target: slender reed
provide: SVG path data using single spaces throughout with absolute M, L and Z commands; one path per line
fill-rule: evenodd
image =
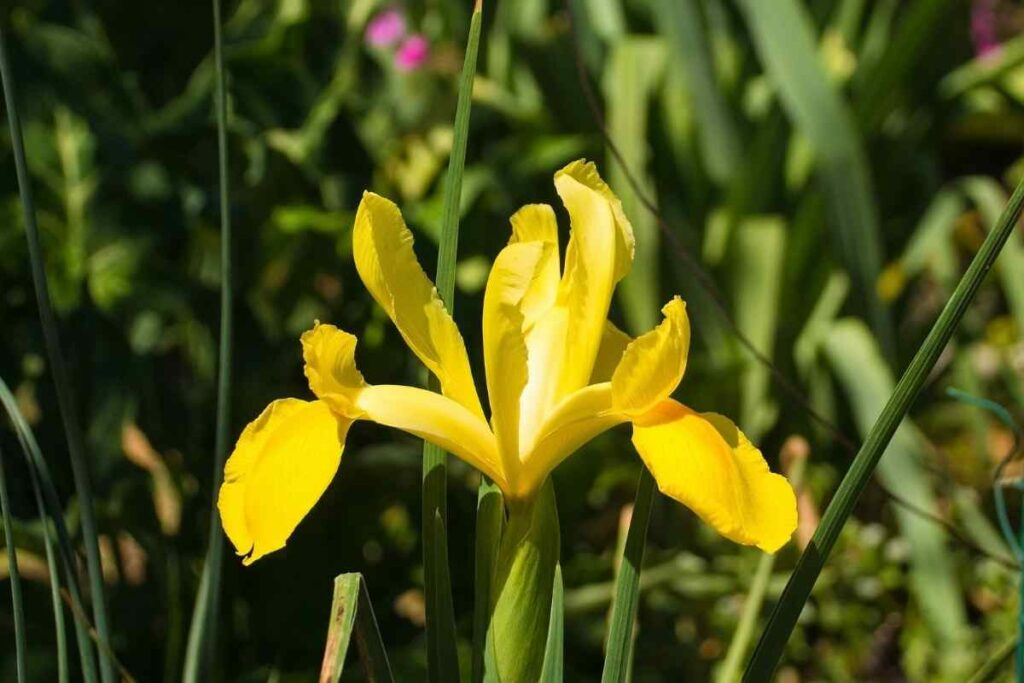
M 744 676 L 744 681 L 766 681 L 770 680 L 799 615 L 859 496 L 870 480 L 876 466 L 900 423 L 917 397 L 927 378 L 1005 243 L 1015 228 L 1024 205 L 1024 179 L 1015 190 L 995 227 L 988 235 L 929 333 L 901 378 L 842 481 L 810 543 L 803 553 L 762 635 Z
M 0 448 L 0 509 L 4 529 L 12 604 L 15 638 L 16 668 L 19 682 L 27 681 L 25 628 L 25 622 L 20 573 L 18 564 L 11 517 L 10 512 L 10 503 L 4 467 L 3 452 Z
M 231 356 L 233 332 L 232 305 L 233 297 L 232 248 L 227 137 L 227 90 L 223 51 L 222 22 L 220 0 L 213 0 L 214 45 L 216 78 L 216 110 L 217 118 L 221 246 L 221 297 L 216 424 L 212 493 L 215 498 L 222 482 L 224 465 L 229 445 L 229 426 L 232 378 Z M 207 554 L 191 622 L 185 660 L 184 681 L 196 681 L 208 676 L 216 645 L 218 612 L 223 561 L 224 536 L 222 532 L 218 508 L 214 502 L 211 506 Z
M 423 454 L 422 534 L 427 623 L 428 675 L 431 681 L 458 679 L 457 669 L 450 669 L 457 660 L 453 614 L 451 608 L 450 583 L 448 579 L 447 552 L 439 553 L 439 548 L 447 548 L 446 539 L 437 537 L 446 529 L 446 488 L 447 454 L 436 445 L 424 442 Z M 454 285 L 459 226 L 459 211 L 470 115 L 472 86 L 476 70 L 481 26 L 482 2 L 477 0 L 473 11 L 460 83 L 454 128 L 454 140 L 446 179 L 436 281 L 437 290 L 448 311 L 454 312 Z M 431 378 L 430 388 L 435 391 L 439 388 L 435 379 Z M 449 595 L 438 595 L 439 591 L 445 591 Z
M 96 632 L 101 641 L 110 643 L 110 633 L 105 601 L 92 491 L 84 443 L 84 436 L 77 416 L 76 403 L 61 347 L 56 318 L 52 308 L 39 234 L 36 223 L 33 194 L 27 169 L 21 125 L 17 111 L 15 89 L 8 57 L 4 27 L 0 24 L 0 70 L 11 135 L 12 147 L 28 245 L 30 265 L 46 350 L 55 385 L 59 410 L 63 423 L 80 511 L 80 522 Z M 100 674 L 104 683 L 113 683 L 115 679 L 113 664 L 108 657 L 100 655 Z

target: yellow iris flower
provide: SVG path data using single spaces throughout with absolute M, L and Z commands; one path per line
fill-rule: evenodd
M 485 289 L 482 319 L 489 422 L 482 409 L 461 334 L 413 253 L 413 238 L 395 204 L 375 194 L 364 193 L 352 229 L 355 265 L 366 287 L 391 318 L 411 350 L 440 381 L 441 393 L 415 387 L 367 384 L 355 364 L 356 337 L 333 326 L 319 323 L 301 336 L 306 375 L 317 400 L 283 399 L 272 402 L 242 433 L 227 464 L 218 503 L 225 532 L 247 565 L 281 547 L 326 489 L 338 469 L 347 432 L 355 420 L 369 420 L 408 432 L 443 447 L 494 480 L 509 501 L 531 499 L 557 464 L 600 433 L 623 422 L 633 423 L 633 443 L 663 493 L 687 506 L 728 539 L 774 552 L 788 540 L 796 525 L 795 495 L 784 477 L 771 473 L 760 452 L 729 419 L 717 414 L 696 412 L 669 397 L 684 376 L 691 332 L 684 302 L 677 297 L 663 307 L 664 320 L 654 329 L 633 340 L 606 320 L 614 288 L 632 267 L 634 241 L 632 228 L 620 204 L 592 163 L 576 161 L 554 174 L 555 187 L 571 218 L 571 232 L 562 269 L 556 219 L 550 205 L 527 205 L 511 216 L 512 239 L 495 260 Z

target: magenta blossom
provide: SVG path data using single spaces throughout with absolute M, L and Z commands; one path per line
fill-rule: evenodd
M 393 7 L 384 10 L 377 14 L 368 24 L 365 34 L 365 40 L 370 46 L 383 48 L 392 47 L 406 36 L 406 21 L 404 15 L 399 9 Z
M 395 54 L 395 67 L 400 71 L 408 72 L 419 68 L 425 63 L 429 56 L 430 45 L 427 39 L 423 36 L 419 34 L 413 34 L 404 41 Z
M 999 53 L 1000 43 L 998 36 L 998 21 L 996 11 L 996 0 L 975 0 L 972 5 L 971 18 L 971 32 L 977 57 L 990 58 Z

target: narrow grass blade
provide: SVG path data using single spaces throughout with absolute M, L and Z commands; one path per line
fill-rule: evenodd
M 55 636 L 59 683 L 68 683 L 70 674 L 69 669 L 67 638 L 63 607 L 61 596 L 61 587 L 60 574 L 54 542 L 55 533 L 48 518 L 45 504 L 38 480 L 33 467 L 29 465 L 31 482 L 40 520 L 43 526 L 44 532 L 43 536 L 45 553 L 50 580 L 51 601 L 53 610 L 55 626 Z M 26 463 L 31 460 L 26 456 Z
M 540 679 L 542 683 L 562 683 L 564 676 L 564 591 L 560 564 L 556 564 L 552 595 L 551 614 L 548 630 L 548 635 L 543 666 Z
M 16 548 L 13 536 L 12 519 L 10 513 L 10 503 L 4 466 L 4 458 L 2 449 L 0 449 L 0 511 L 2 518 L 7 555 L 15 637 L 15 648 L 16 668 L 19 682 L 27 681 L 25 620 L 21 586 L 21 580 L 18 565 Z
M 686 74 L 686 83 L 692 99 L 697 125 L 697 135 L 702 157 L 707 165 L 709 175 L 717 182 L 724 183 L 731 179 L 740 163 L 743 150 L 739 130 L 732 111 L 719 87 L 712 63 L 711 48 L 706 34 L 698 0 L 658 0 L 654 5 L 655 14 L 667 39 L 675 67 Z
M 987 683 L 997 679 L 1002 670 L 1011 659 L 1018 644 L 1018 636 L 1015 635 L 1002 643 L 970 678 L 967 683 Z
M 888 357 L 893 357 L 895 343 L 894 334 L 887 311 L 874 293 L 882 259 L 879 223 L 866 156 L 851 113 L 829 81 L 818 56 L 812 24 L 804 9 L 794 0 L 781 0 L 769 3 L 752 0 L 743 0 L 739 3 L 758 52 L 785 109 L 797 128 L 810 142 L 814 151 L 821 186 L 830 212 L 841 259 L 850 273 L 861 304 Z
M 354 634 L 365 680 L 375 683 L 386 683 L 394 680 L 363 576 L 357 573 L 347 573 L 336 576 L 325 651 L 320 676 L 320 683 L 338 683 L 343 672 L 346 657 L 352 637 Z
M 229 444 L 229 428 L 232 379 L 231 375 L 233 278 L 232 273 L 232 242 L 227 141 L 227 123 L 228 111 L 226 75 L 223 52 L 222 22 L 220 0 L 213 0 L 213 9 L 220 205 L 221 289 L 220 336 L 218 366 L 218 388 L 212 495 L 215 499 L 219 491 Z M 221 529 L 219 512 L 216 504 L 211 504 L 207 553 L 190 627 L 184 665 L 183 680 L 190 682 L 208 678 L 216 646 L 221 577 L 222 573 L 224 535 Z
M 435 510 L 434 527 L 435 572 L 432 584 L 428 584 L 426 588 L 428 599 L 433 601 L 435 622 L 434 626 L 439 658 L 433 671 L 439 681 L 446 683 L 459 681 L 459 670 L 456 633 L 454 619 L 454 611 L 448 562 L 448 550 L 445 524 L 441 517 L 439 510 Z
M 423 469 L 422 524 L 428 660 L 428 677 L 431 682 L 454 680 L 441 677 L 441 672 L 457 661 L 457 655 L 450 589 L 448 578 L 447 542 L 443 537 L 446 517 L 446 488 L 447 454 L 439 447 L 425 442 L 423 450 Z M 463 68 L 460 81 L 454 129 L 454 139 L 446 180 L 439 245 L 438 269 L 435 282 L 439 295 L 449 311 L 454 311 L 454 290 L 459 224 L 459 210 L 469 128 L 472 89 L 476 71 L 482 18 L 482 2 L 477 0 L 471 18 Z M 432 378 L 430 384 L 432 390 L 438 390 L 437 382 Z M 454 675 L 458 677 L 457 666 Z
M 7 53 L 5 31 L 0 25 L 0 71 L 8 117 L 17 179 L 26 232 L 31 270 L 46 350 L 56 390 L 59 410 L 62 417 L 74 482 L 79 504 L 82 541 L 85 550 L 87 575 L 89 579 L 93 616 L 98 637 L 103 642 L 110 643 L 109 630 L 101 568 L 91 482 L 84 444 L 84 436 L 77 416 L 76 405 L 60 342 L 56 319 L 52 307 L 39 234 L 37 227 L 33 195 L 26 163 L 21 126 L 17 111 L 15 89 Z M 100 656 L 100 672 L 104 683 L 112 683 L 115 679 L 113 664 L 108 656 Z
M 644 468 L 640 476 L 632 516 L 620 566 L 616 579 L 607 644 L 607 649 L 601 683 L 623 683 L 628 680 L 633 651 L 633 633 L 640 591 L 639 583 L 651 511 L 655 495 L 655 482 L 650 473 Z
M 471 680 L 475 683 L 483 682 L 487 631 L 490 619 L 491 585 L 495 562 L 498 552 L 504 524 L 504 503 L 502 494 L 496 485 L 488 481 L 480 483 L 478 495 L 475 546 L 474 587 L 474 617 L 472 671 Z
M 893 435 L 919 393 L 924 383 L 1006 241 L 1014 230 L 1024 205 L 1024 182 L 1018 185 L 995 227 L 988 235 L 929 333 L 896 386 L 841 483 L 809 545 L 802 555 L 771 617 L 745 674 L 745 681 L 765 681 L 771 678 L 798 617 L 843 527 Z
M 18 408 L 16 399 L 4 381 L 0 378 L 0 401 L 14 427 L 28 464 L 30 473 L 39 489 L 48 514 L 53 523 L 57 536 L 59 553 L 71 601 L 77 604 L 80 612 L 84 613 L 82 606 L 84 602 L 78 584 L 77 565 L 74 548 L 64 521 L 62 507 L 47 466 L 36 441 L 24 417 Z M 97 681 L 95 654 L 87 625 L 81 620 L 75 618 L 74 623 L 83 679 L 88 683 Z

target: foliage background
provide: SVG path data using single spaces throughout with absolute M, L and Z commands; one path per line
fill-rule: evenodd
M 613 315 L 634 332 L 653 326 L 659 304 L 678 291 L 689 300 L 696 335 L 682 396 L 691 406 L 734 414 L 777 469 L 783 443 L 794 434 L 808 440 L 810 458 L 802 504 L 804 539 L 852 456 L 808 417 L 805 402 L 855 439 L 864 433 L 1005 200 L 1005 187 L 1019 177 L 1024 128 L 1024 50 L 1018 5 L 996 0 L 784 0 L 773 14 L 753 0 L 571 0 L 572 18 L 561 0 L 488 3 L 465 177 L 456 316 L 478 368 L 482 285 L 518 205 L 556 199 L 550 175 L 573 157 L 594 158 L 624 202 L 638 232 L 637 262 Z M 213 440 L 219 259 L 211 19 L 207 4 L 29 1 L 11 7 L 7 20 L 49 275 L 88 435 L 118 657 L 138 680 L 176 679 L 206 541 Z M 357 278 L 349 254 L 353 210 L 366 187 L 396 199 L 414 230 L 420 259 L 431 272 L 469 3 L 447 0 L 400 3 L 410 26 L 431 40 L 431 59 L 411 73 L 396 70 L 391 52 L 364 44 L 363 26 L 384 5 L 370 0 L 241 0 L 227 3 L 225 32 L 232 104 L 229 144 L 236 264 L 235 433 L 273 397 L 306 395 L 296 337 L 318 317 L 360 335 L 360 366 L 370 381 L 420 383 L 424 375 Z M 995 558 L 1010 556 L 994 525 L 991 472 L 1013 441 L 1006 426 L 943 393 L 953 385 L 1024 412 L 1024 236 L 1019 229 L 882 465 L 818 586 L 787 652 L 786 680 L 962 680 L 1014 631 L 1017 572 Z M 364 572 L 399 681 L 424 676 L 418 442 L 362 424 L 351 432 L 340 475 L 285 549 L 248 568 L 227 561 L 216 666 L 223 680 L 307 680 L 319 665 L 334 574 Z M 651 520 L 634 680 L 709 679 L 723 659 L 760 554 L 717 539 L 685 510 L 661 498 Z M 616 555 L 641 464 L 621 431 L 595 441 L 556 472 L 566 585 L 567 679 L 597 678 Z M 7 128 L 0 149 L 0 376 L 13 386 L 45 449 L 75 526 L 71 479 L 33 298 Z M 19 563 L 28 578 L 30 667 L 47 681 L 55 665 L 42 539 L 23 465 L 9 457 Z M 460 637 L 470 638 L 476 475 L 453 460 L 449 493 L 451 564 Z M 690 261 L 700 261 L 739 330 L 807 397 L 798 401 L 743 347 Z M 645 194 L 656 200 L 678 242 L 664 238 L 601 136 L 601 118 Z M 1 678 L 14 677 L 12 621 L 0 608 Z M 947 523 L 987 551 L 981 554 L 885 493 L 888 489 Z M 796 544 L 780 552 L 767 596 L 776 597 L 798 552 Z M 588 108 L 578 65 L 596 93 L 600 113 Z M 13 433 L 3 426 L 0 448 L 17 453 Z

